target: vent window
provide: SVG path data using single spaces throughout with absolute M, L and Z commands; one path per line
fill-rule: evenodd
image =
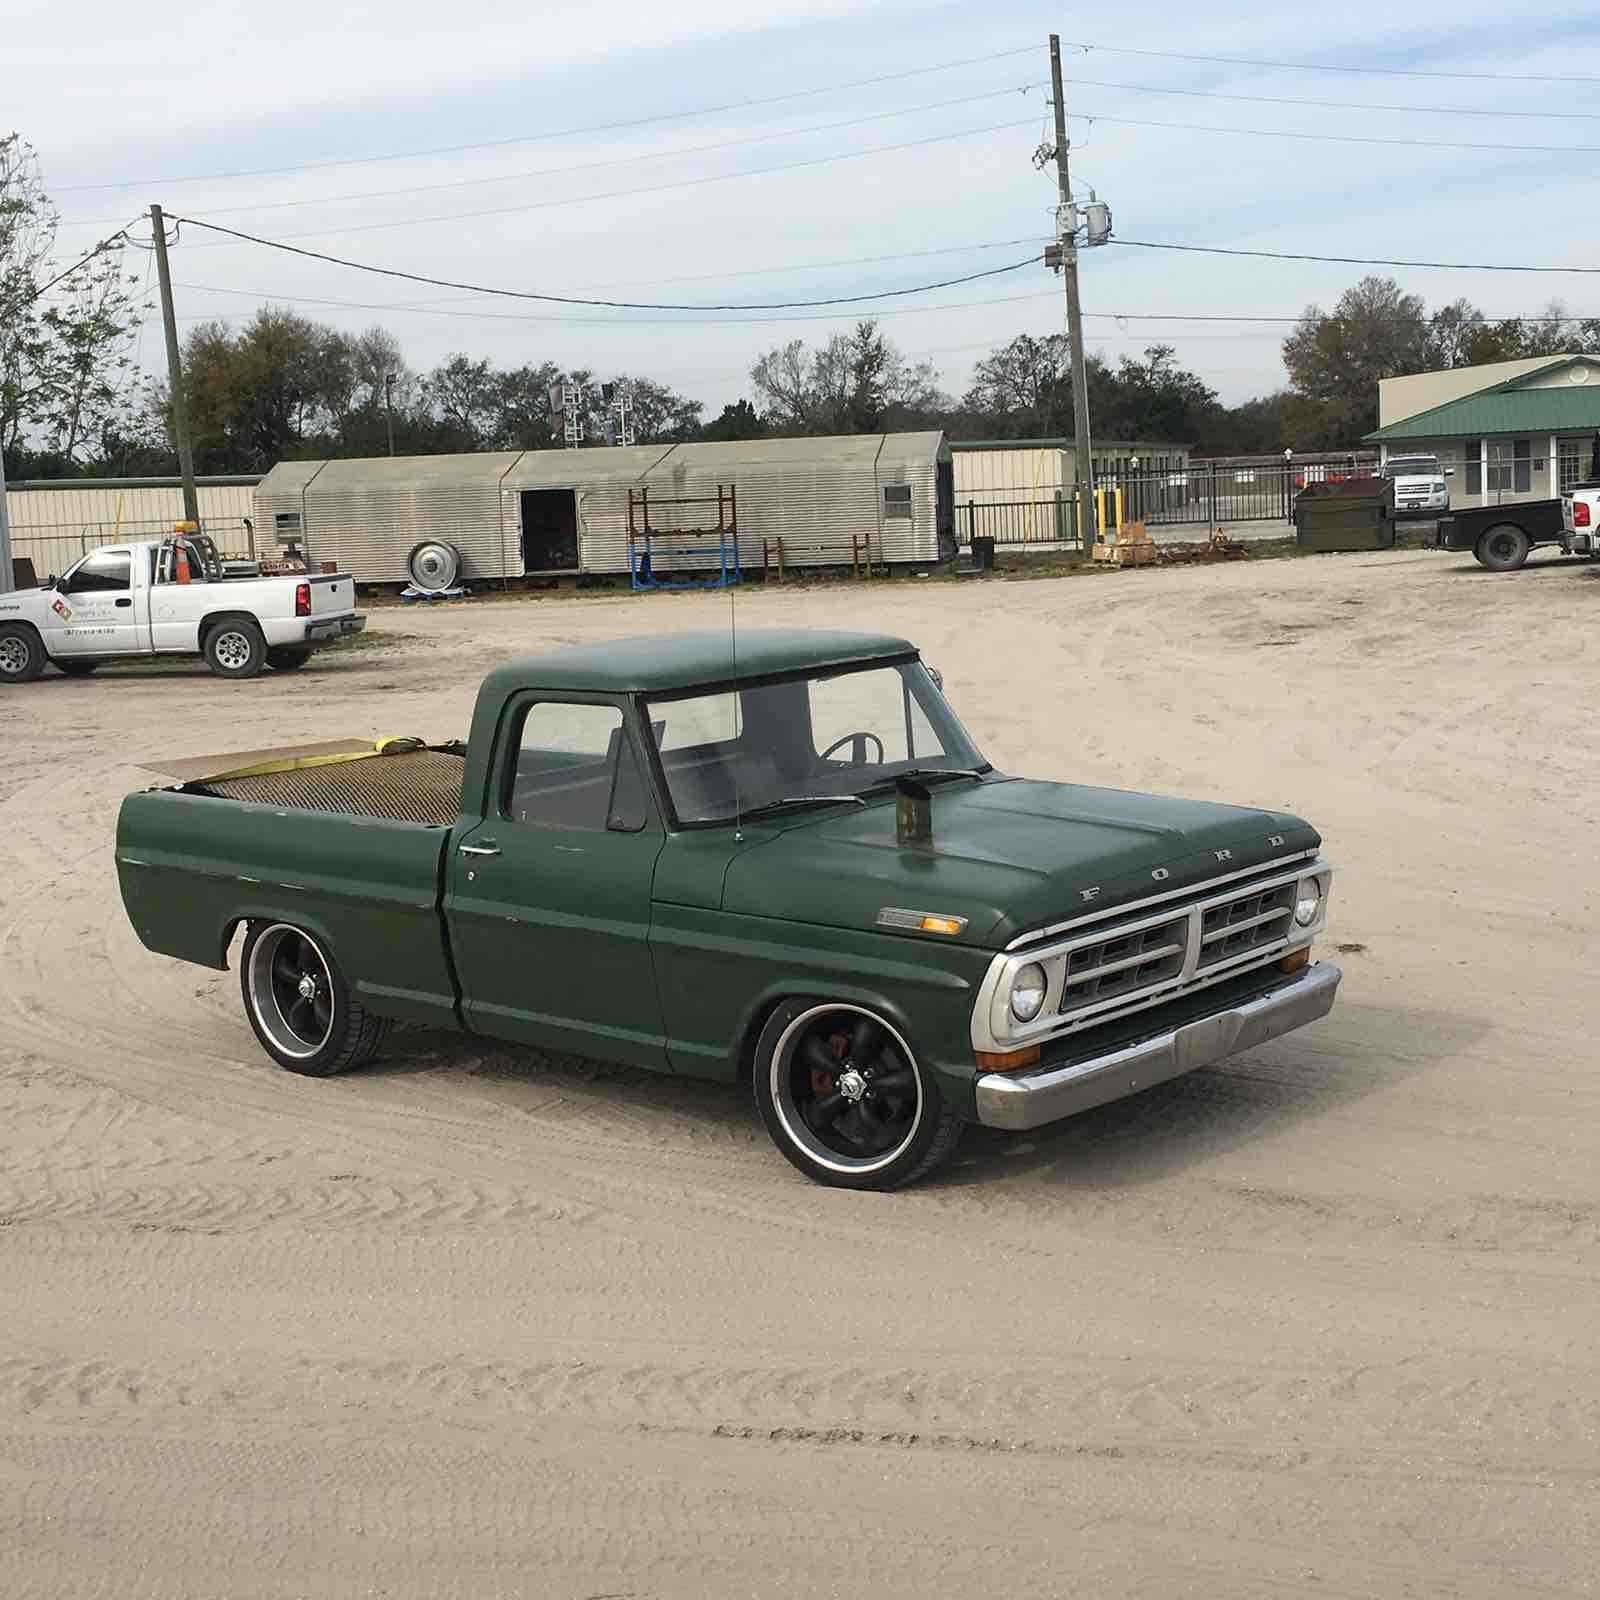
M 912 518 L 914 514 L 912 499 L 912 487 L 908 484 L 892 484 L 883 486 L 883 510 L 886 517 Z

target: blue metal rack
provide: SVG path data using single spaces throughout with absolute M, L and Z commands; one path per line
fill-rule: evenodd
M 735 488 L 718 485 L 716 496 L 672 498 L 653 502 L 656 508 L 713 505 L 718 509 L 716 527 L 662 530 L 651 527 L 649 490 L 628 489 L 629 561 L 633 590 L 723 588 L 742 582 L 742 569 L 738 545 Z M 705 564 L 713 555 L 717 561 L 715 571 Z

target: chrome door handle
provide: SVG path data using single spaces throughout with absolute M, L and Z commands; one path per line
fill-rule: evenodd
M 500 854 L 499 846 L 492 844 L 482 845 L 463 844 L 458 847 L 460 853 L 479 856 L 496 856 Z

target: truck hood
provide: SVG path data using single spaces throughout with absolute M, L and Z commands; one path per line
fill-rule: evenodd
M 983 783 L 944 783 L 933 789 L 931 846 L 898 845 L 893 800 L 791 826 L 729 862 L 723 884 L 724 910 L 829 925 L 874 928 L 880 909 L 893 907 L 965 917 L 961 942 L 996 948 L 1033 929 L 1311 849 L 1321 840 L 1306 821 L 1275 812 L 1050 782 L 993 778 Z

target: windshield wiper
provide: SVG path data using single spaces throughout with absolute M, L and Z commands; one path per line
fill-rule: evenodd
M 918 766 L 909 768 L 886 777 L 868 786 L 862 793 L 870 793 L 894 785 L 899 779 L 908 778 L 923 780 L 939 777 L 959 777 L 981 779 L 994 769 L 987 767 L 980 769 L 962 769 Z
M 748 810 L 743 813 L 744 820 L 750 820 L 794 806 L 851 803 L 864 806 L 866 802 L 858 795 L 850 793 L 827 795 L 802 795 L 783 797 Z

